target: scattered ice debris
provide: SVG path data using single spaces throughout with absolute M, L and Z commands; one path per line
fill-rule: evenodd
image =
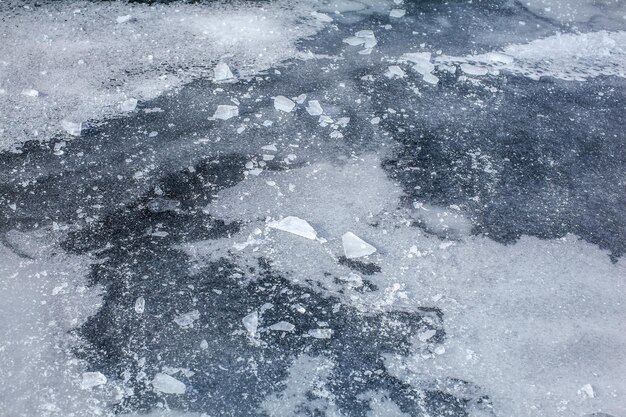
M 371 245 L 360 238 L 351 232 L 346 232 L 342 237 L 342 242 L 345 256 L 349 259 L 357 258 L 367 256 L 372 254 L 376 252 L 376 248 Z
M 40 94 L 38 90 L 32 89 L 25 89 L 21 91 L 21 94 L 28 97 L 38 97 Z
M 107 380 L 106 376 L 99 372 L 85 372 L 82 374 L 81 389 L 88 390 L 98 386 L 106 384 Z
M 259 315 L 257 311 L 253 311 L 253 312 L 245 316 L 242 320 L 244 326 L 248 332 L 250 336 L 254 338 L 256 335 L 259 323 Z
M 591 384 L 586 384 L 578 390 L 578 394 L 584 397 L 585 398 L 595 398 L 596 396 L 595 391 Z
M 200 318 L 200 314 L 198 310 L 193 310 L 193 311 L 177 316 L 173 321 L 183 329 L 193 327 L 194 321 Z
M 295 326 L 291 323 L 285 321 L 281 321 L 279 322 L 274 324 L 270 326 L 269 325 L 269 329 L 274 331 L 291 332 L 295 329 Z
M 157 373 L 152 381 L 152 385 L 155 390 L 162 393 L 169 394 L 184 394 L 186 390 L 186 387 L 184 383 L 169 375 L 164 373 Z
M 214 82 L 221 82 L 232 81 L 236 78 L 227 64 L 223 62 L 219 62 L 214 69 Z
M 295 105 L 295 103 L 290 99 L 284 96 L 281 95 L 274 97 L 274 109 L 286 112 L 290 112 L 294 109 Z
M 138 19 L 131 15 L 126 15 L 122 16 L 118 16 L 116 19 L 116 21 L 119 25 L 120 24 L 138 21 L 136 20 Z
M 63 119 L 60 123 L 63 130 L 72 136 L 80 136 L 82 131 L 82 123 L 77 123 L 69 121 L 70 120 Z
M 310 338 L 311 337 L 319 339 L 329 339 L 332 337 L 333 331 L 332 329 L 324 328 L 319 328 L 317 329 L 309 330 L 307 334 Z
M 138 100 L 134 98 L 130 98 L 120 103 L 120 110 L 124 112 L 131 112 L 135 110 L 137 106 Z
M 393 65 L 394 66 L 389 66 L 386 72 L 385 71 L 385 76 L 392 79 L 405 77 L 405 72 L 399 66 Z
M 400 18 L 406 15 L 406 10 L 402 9 L 392 9 L 390 12 L 389 16 L 393 18 Z
M 333 21 L 332 17 L 324 13 L 314 11 L 310 13 L 312 14 L 311 15 L 321 22 L 328 23 Z
M 213 116 L 214 119 L 227 120 L 231 118 L 239 116 L 238 106 L 228 105 L 218 105 L 218 106 Z
M 141 296 L 136 299 L 134 307 L 135 312 L 139 314 L 143 314 L 145 310 L 145 301 L 144 297 L 141 297 Z
M 318 100 L 311 100 L 307 103 L 310 104 L 306 107 L 306 111 L 311 115 L 314 116 L 318 116 L 323 114 L 323 110 Z
M 293 216 L 287 216 L 281 220 L 275 221 L 269 223 L 269 227 L 291 233 L 312 240 L 316 239 L 317 235 L 315 229 L 306 221 L 297 217 Z

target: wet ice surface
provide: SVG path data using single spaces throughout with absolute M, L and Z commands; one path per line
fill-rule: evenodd
M 621 416 L 626 414 L 626 347 L 623 255 L 626 248 L 624 113 L 626 105 L 625 11 L 621 3 L 531 1 L 526 4 L 345 1 L 264 5 L 196 5 L 142 6 L 71 3 L 44 18 L 36 8 L 3 9 L 9 22 L 41 22 L 37 30 L 55 27 L 55 19 L 72 16 L 69 28 L 88 22 L 83 42 L 114 26 L 121 31 L 93 48 L 103 56 L 122 44 L 141 54 L 109 66 L 115 74 L 127 72 L 119 90 L 102 84 L 108 60 L 86 72 L 58 73 L 67 59 L 85 60 L 85 54 L 67 50 L 31 74 L 14 62 L 1 61 L 0 97 L 4 119 L 0 173 L 0 411 L 8 415 L 81 416 L 127 414 L 234 416 Z M 151 23 L 162 42 L 151 52 L 123 33 L 147 31 Z M 166 87 L 153 61 L 176 67 L 176 82 Z M 66 34 L 62 31 L 49 36 L 52 53 Z M 62 89 L 65 80 L 74 80 L 83 90 Z M 110 22 L 100 24 L 92 17 L 107 12 Z M 17 23 L 3 37 L 26 30 Z M 167 43 L 184 44 L 173 56 Z M 42 49 L 41 43 L 26 44 L 25 51 Z M 168 32 L 174 21 L 186 31 Z M 76 104 L 96 92 L 95 102 Z

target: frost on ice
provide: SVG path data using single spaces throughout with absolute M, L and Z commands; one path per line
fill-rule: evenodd
M 228 105 L 218 105 L 218 106 L 213 116 L 214 119 L 227 120 L 234 117 L 237 117 L 239 113 L 238 110 L 238 106 Z
M 289 216 L 278 221 L 274 221 L 269 223 L 269 227 L 291 233 L 312 240 L 316 239 L 317 234 L 314 228 L 306 221 L 297 217 L 293 216 Z
M 169 394 L 184 394 L 186 390 L 186 386 L 184 383 L 169 375 L 164 373 L 159 373 L 155 375 L 152 381 L 152 385 L 155 390 L 162 393 Z
M 342 242 L 345 256 L 349 259 L 357 258 L 367 256 L 372 254 L 376 252 L 376 248 L 371 245 L 360 238 L 351 232 L 346 232 L 342 237 Z
M 274 108 L 281 111 L 286 112 L 290 112 L 294 109 L 295 105 L 295 103 L 290 99 L 284 96 L 280 95 L 275 97 L 274 98 Z

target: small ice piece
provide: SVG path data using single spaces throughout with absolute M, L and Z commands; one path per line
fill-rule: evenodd
M 135 312 L 139 314 L 143 314 L 145 310 L 145 301 L 144 297 L 141 297 L 141 296 L 136 299 L 134 307 Z
M 324 328 L 319 328 L 317 329 L 309 330 L 307 334 L 311 337 L 319 339 L 329 339 L 332 337 L 333 331 L 332 329 Z
M 423 81 L 430 84 L 438 84 L 439 80 L 440 79 L 436 76 L 432 74 L 424 74 L 423 77 Z
M 137 106 L 138 100 L 134 98 L 130 98 L 120 103 L 120 110 L 126 112 L 130 112 L 135 110 Z
M 273 144 L 269 145 L 266 145 L 261 147 L 262 150 L 268 151 L 277 152 L 277 147 Z
M 380 123 L 381 119 L 380 117 L 375 117 L 370 120 L 370 122 L 371 124 L 376 125 Z
M 308 104 L 310 104 L 305 108 L 308 113 L 313 116 L 318 116 L 323 114 L 323 110 L 318 100 L 309 100 Z
M 365 43 L 365 39 L 363 38 L 358 37 L 354 36 L 352 36 L 343 40 L 344 43 L 346 43 L 351 46 L 357 46 Z
M 135 22 L 137 19 L 131 15 L 126 15 L 122 16 L 118 16 L 116 19 L 116 21 L 119 25 L 120 24 L 131 22 Z
M 25 89 L 21 91 L 21 94 L 28 97 L 38 97 L 39 95 L 39 91 L 34 89 Z
M 376 252 L 376 248 L 371 245 L 360 238 L 351 232 L 347 232 L 342 236 L 342 240 L 345 257 L 349 259 L 357 258 L 370 255 Z
M 212 118 L 223 120 L 227 120 L 233 117 L 237 117 L 239 115 L 238 110 L 238 106 L 228 105 L 218 105 L 218 106 Z
M 371 30 L 362 30 L 355 33 L 355 36 L 361 38 L 374 38 L 375 36 L 373 31 Z
M 394 79 L 397 78 L 402 78 L 405 76 L 405 72 L 398 66 L 393 65 L 395 66 L 389 66 L 385 74 L 386 77 Z
M 275 97 L 274 98 L 274 105 L 275 109 L 286 112 L 290 112 L 294 109 L 295 105 L 295 103 L 290 99 L 284 96 L 280 95 Z
M 302 94 L 300 95 L 294 99 L 296 103 L 301 104 L 303 104 L 307 97 L 307 95 L 306 94 Z
M 310 13 L 312 14 L 311 15 L 321 22 L 323 22 L 328 23 L 333 21 L 332 17 L 324 13 L 314 11 Z
M 402 9 L 392 9 L 390 12 L 389 16 L 393 18 L 399 18 L 403 17 L 406 13 L 406 10 Z
M 219 62 L 214 69 L 214 82 L 222 82 L 232 80 L 235 78 L 228 65 L 223 62 Z
M 584 397 L 587 398 L 595 398 L 595 392 L 591 384 L 585 384 L 584 386 L 579 389 L 578 393 Z
M 82 375 L 81 388 L 85 390 L 92 389 L 94 387 L 106 384 L 107 380 L 106 376 L 99 372 L 84 372 Z
M 465 63 L 464 63 L 462 64 L 461 65 L 461 70 L 465 73 L 469 75 L 478 76 L 483 76 L 487 74 L 488 74 L 488 69 L 484 67 L 474 65 Z
M 400 59 L 404 61 L 409 61 L 415 63 L 426 62 L 430 62 L 431 58 L 431 53 L 429 52 L 415 52 L 411 53 L 406 53 L 401 56 Z
M 297 217 L 293 216 L 288 216 L 278 221 L 269 222 L 269 227 L 287 232 L 309 239 L 313 240 L 317 237 L 315 229 L 306 221 Z
M 209 349 L 208 348 L 208 342 L 204 339 L 203 339 L 200 344 L 200 348 L 203 350 Z
M 255 311 L 245 316 L 242 320 L 244 326 L 248 332 L 251 337 L 255 337 L 259 323 L 259 316 L 257 311 Z
M 69 121 L 70 120 L 63 119 L 60 123 L 62 128 L 70 135 L 73 136 L 79 136 L 81 135 L 82 127 L 82 123 L 77 123 Z
M 423 342 L 425 342 L 432 338 L 436 333 L 436 331 L 432 329 L 430 329 L 419 333 L 418 335 L 418 339 Z
M 193 325 L 194 321 L 200 318 L 200 314 L 198 310 L 193 310 L 193 311 L 180 315 L 174 319 L 174 322 L 184 329 L 186 328 L 193 327 Z
M 157 373 L 152 381 L 152 385 L 155 390 L 162 393 L 171 394 L 184 394 L 186 390 L 186 387 L 184 383 L 171 376 L 164 373 Z
M 274 324 L 270 326 L 269 325 L 269 329 L 274 331 L 291 332 L 295 329 L 295 326 L 291 323 L 285 321 L 281 321 L 279 322 Z

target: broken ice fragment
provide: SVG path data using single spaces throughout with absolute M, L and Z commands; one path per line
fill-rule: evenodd
M 131 98 L 120 103 L 120 110 L 126 112 L 130 112 L 135 110 L 138 102 L 137 99 Z
M 474 65 L 465 63 L 461 64 L 461 70 L 468 75 L 481 76 L 488 74 L 488 69 L 484 67 Z
M 398 66 L 393 65 L 395 66 L 389 66 L 385 74 L 386 77 L 394 79 L 395 78 L 402 78 L 405 76 L 405 72 Z
M 402 9 L 392 9 L 390 12 L 389 16 L 393 18 L 399 18 L 403 17 L 406 13 L 406 10 Z
M 311 337 L 319 339 L 330 339 L 332 336 L 333 331 L 332 329 L 324 328 L 320 328 L 311 330 L 306 334 Z
M 430 84 L 438 84 L 439 80 L 440 79 L 436 76 L 432 74 L 424 74 L 423 77 L 423 81 L 424 81 Z
M 69 121 L 65 119 L 63 119 L 60 123 L 62 128 L 69 134 L 72 136 L 79 136 L 81 135 L 82 127 L 82 123 L 77 123 Z
M 198 310 L 193 310 L 193 311 L 180 315 L 174 319 L 174 322 L 184 329 L 186 328 L 193 327 L 193 325 L 194 321 L 200 318 L 200 314 Z
M 34 89 L 25 89 L 21 91 L 21 94 L 28 97 L 38 97 L 39 95 L 39 91 Z
M 370 255 L 376 252 L 376 248 L 364 241 L 360 238 L 351 232 L 346 232 L 342 237 L 342 242 L 345 256 L 349 259 L 357 258 Z
M 86 390 L 101 385 L 106 384 L 107 379 L 102 373 L 98 372 L 84 372 L 82 375 L 81 388 Z
M 418 335 L 418 339 L 423 342 L 425 342 L 432 338 L 434 335 L 435 337 L 436 331 L 434 330 L 430 329 L 419 333 Z
M 309 239 L 313 240 L 317 237 L 315 229 L 306 221 L 297 217 L 293 216 L 288 216 L 279 221 L 274 221 L 269 223 L 269 227 L 291 233 Z
M 579 389 L 578 394 L 581 395 L 586 398 L 595 398 L 595 392 L 591 384 L 585 384 L 584 386 Z
M 290 112 L 294 109 L 295 105 L 295 103 L 290 99 L 284 96 L 281 95 L 279 96 L 274 97 L 274 105 L 275 109 L 286 112 Z
M 269 151 L 277 152 L 277 147 L 273 144 L 269 145 L 266 145 L 261 147 L 262 150 Z
M 204 339 L 203 339 L 200 344 L 200 348 L 203 350 L 209 349 L 208 348 L 208 342 Z
M 312 14 L 311 15 L 321 22 L 323 22 L 328 23 L 333 21 L 332 17 L 326 14 L 314 11 L 310 13 Z
M 186 390 L 185 384 L 169 375 L 162 373 L 157 373 L 152 381 L 152 385 L 155 390 L 162 393 L 171 394 L 184 394 Z
M 257 311 L 255 311 L 245 316 L 242 320 L 244 326 L 248 332 L 251 337 L 255 337 L 257 330 L 259 322 L 259 316 Z
M 313 116 L 318 116 L 323 114 L 323 110 L 318 100 L 311 100 L 307 103 L 310 104 L 305 108 L 308 113 Z
M 116 18 L 116 22 L 119 24 L 131 22 L 135 22 L 137 19 L 131 15 L 126 15 L 124 16 L 119 16 Z
M 138 297 L 135 302 L 134 308 L 135 312 L 139 314 L 143 314 L 145 310 L 145 301 L 144 297 Z
M 219 62 L 214 69 L 214 82 L 221 82 L 233 80 L 235 78 L 228 65 L 223 62 Z
M 218 106 L 212 118 L 223 120 L 227 120 L 231 118 L 239 115 L 238 110 L 238 106 L 228 105 L 218 105 Z
M 291 323 L 285 321 L 281 321 L 279 322 L 274 324 L 269 327 L 269 329 L 275 331 L 292 332 L 295 328 L 295 326 Z

